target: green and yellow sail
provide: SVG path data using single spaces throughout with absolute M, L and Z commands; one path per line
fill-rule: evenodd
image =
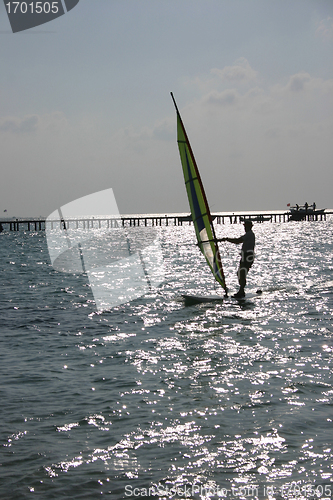
M 171 94 L 177 113 L 177 139 L 183 171 L 184 177 L 192 218 L 194 225 L 199 248 L 205 257 L 208 264 L 215 278 L 223 288 L 227 291 L 220 255 L 212 219 L 205 193 L 197 166 L 185 129 L 172 93 Z

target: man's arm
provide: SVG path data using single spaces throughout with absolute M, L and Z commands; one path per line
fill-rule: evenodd
M 232 243 L 237 244 L 237 245 L 243 242 L 243 238 L 242 236 L 238 238 L 229 238 L 227 237 L 219 239 L 216 241 L 222 242 L 226 241 Z

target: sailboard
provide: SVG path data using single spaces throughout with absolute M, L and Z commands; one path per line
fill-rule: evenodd
M 212 218 L 204 189 L 196 162 L 189 140 L 187 135 L 176 103 L 172 92 L 171 96 L 176 109 L 177 117 L 177 139 L 181 162 L 184 176 L 185 184 L 198 245 L 208 264 L 213 274 L 216 281 L 220 284 L 227 295 L 227 288 L 223 271 L 220 254 Z

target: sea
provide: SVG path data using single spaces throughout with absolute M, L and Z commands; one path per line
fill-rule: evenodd
M 216 499 L 235 500 L 266 499 L 331 499 L 333 495 L 333 261 L 333 220 L 328 217 L 326 221 L 255 223 L 256 259 L 248 275 L 246 300 L 238 302 L 230 297 L 216 302 L 185 306 L 182 294 L 223 294 L 196 246 L 193 225 L 156 227 L 163 260 L 163 278 L 156 287 L 151 287 L 142 295 L 104 310 L 98 309 L 87 273 L 62 272 L 52 267 L 45 231 L 3 231 L 0 235 L 1 296 L 0 305 L 0 439 L 0 498 L 4 500 L 50 499 Z M 229 295 L 237 291 L 237 271 L 240 247 L 222 242 L 220 249 Z M 216 225 L 217 237 L 242 235 L 241 224 Z

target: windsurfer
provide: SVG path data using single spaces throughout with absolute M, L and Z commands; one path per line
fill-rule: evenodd
M 238 238 L 230 238 L 226 237 L 218 240 L 219 241 L 225 241 L 239 245 L 237 244 L 243 243 L 241 253 L 241 259 L 239 264 L 238 273 L 238 279 L 240 287 L 238 292 L 233 296 L 236 298 L 241 298 L 245 297 L 245 292 L 246 280 L 247 274 L 253 263 L 254 259 L 255 235 L 252 230 L 253 222 L 247 219 L 244 223 L 245 230 L 245 234 Z

